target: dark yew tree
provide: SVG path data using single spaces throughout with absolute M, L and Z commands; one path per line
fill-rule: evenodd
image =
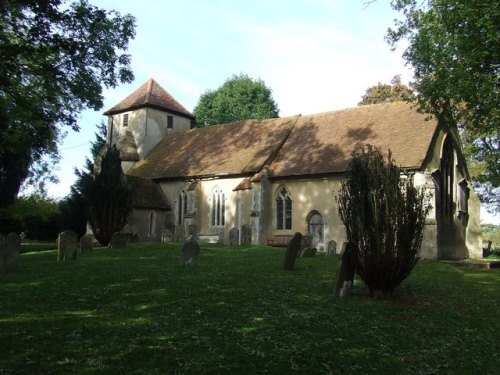
M 415 188 L 412 175 L 403 172 L 394 162 L 389 151 L 386 161 L 379 149 L 369 146 L 354 153 L 350 166 L 348 178 L 342 182 L 339 196 L 336 199 L 340 216 L 346 228 L 347 239 L 353 245 L 352 259 L 356 272 L 365 283 L 374 297 L 389 297 L 395 288 L 408 276 L 418 260 L 425 222 L 429 206 L 422 190 Z
M 0 207 L 7 206 L 14 201 L 23 182 L 28 178 L 50 175 L 51 164 L 58 159 L 58 144 L 64 135 L 65 126 L 78 131 L 77 119 L 83 109 L 100 110 L 103 104 L 102 87 L 114 87 L 121 82 L 132 82 L 133 76 L 130 66 L 130 56 L 126 53 L 129 42 L 135 35 L 135 19 L 129 15 L 123 16 L 116 12 L 100 9 L 83 0 L 13 0 L 0 2 L 0 134 Z
M 119 150 L 114 146 L 110 148 L 106 146 L 103 150 L 105 152 L 101 159 L 94 168 L 94 173 L 86 172 L 80 174 L 80 193 L 84 200 L 87 210 L 87 215 L 89 224 L 97 240 L 104 246 L 108 245 L 114 232 L 120 232 L 125 225 L 127 217 L 132 208 L 133 200 L 133 195 L 132 188 L 128 182 L 122 170 Z
M 229 79 L 220 87 L 214 91 L 206 91 L 200 98 L 193 112 L 196 117 L 196 122 L 197 126 L 204 126 L 238 121 L 248 119 L 256 119 L 277 118 L 279 114 L 278 106 L 272 97 L 272 91 L 265 84 L 262 80 L 253 80 L 245 74 L 235 75 Z

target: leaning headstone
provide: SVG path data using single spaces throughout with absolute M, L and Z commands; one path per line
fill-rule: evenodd
M 196 265 L 200 249 L 199 245 L 194 236 L 189 236 L 183 244 L 181 251 L 181 257 L 180 264 L 181 266 L 192 265 Z
M 312 242 L 313 242 L 313 238 L 311 234 L 307 234 L 303 236 L 301 242 L 301 251 L 302 251 L 307 248 L 311 248 L 313 247 Z
M 114 249 L 118 249 L 125 248 L 128 240 L 128 235 L 123 233 L 117 232 L 113 233 L 113 234 L 109 244 L 108 247 Z
M 58 257 L 58 261 L 76 260 L 79 246 L 78 239 L 78 235 L 74 231 L 70 230 L 65 231 L 60 233 L 57 240 Z
M 172 242 L 172 232 L 168 229 L 164 229 L 162 232 L 162 241 L 163 243 L 167 243 Z
M 318 250 L 314 247 L 307 247 L 300 251 L 300 257 L 313 257 L 316 255 L 317 251 Z
M 328 242 L 328 245 L 326 255 L 328 256 L 332 256 L 336 255 L 336 251 L 337 245 L 336 241 L 332 240 Z
M 247 245 L 251 244 L 251 226 L 248 224 L 243 224 L 241 228 L 241 244 L 243 245 Z
M 175 237 L 174 235 L 175 242 L 179 242 L 183 243 L 186 239 L 185 229 L 183 225 L 181 225 L 175 227 Z
M 19 266 L 19 258 L 21 243 L 21 239 L 19 235 L 15 233 L 11 233 L 3 239 L 2 244 L 0 248 L 0 257 L 2 258 L 0 261 L 0 271 L 9 272 L 15 271 Z
M 293 270 L 294 266 L 297 256 L 300 251 L 300 247 L 302 238 L 302 233 L 296 232 L 288 244 L 286 252 L 284 257 L 283 268 L 289 270 Z
M 353 252 L 355 251 L 354 244 L 348 242 L 345 244 L 344 249 L 341 256 L 341 263 L 338 275 L 336 287 L 334 292 L 334 296 L 344 297 L 348 295 L 353 284 L 355 271 L 355 267 L 352 260 Z
M 238 228 L 232 228 L 229 232 L 229 244 L 232 246 L 239 245 L 239 232 Z
M 80 251 L 81 253 L 94 251 L 93 250 L 93 248 L 92 241 L 93 241 L 92 236 L 88 235 L 85 235 L 80 238 Z

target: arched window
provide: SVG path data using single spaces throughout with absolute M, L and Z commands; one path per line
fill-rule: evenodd
M 149 221 L 149 237 L 152 237 L 156 235 L 157 227 L 157 216 L 156 212 L 152 211 L 150 212 Z
M 184 221 L 187 211 L 187 197 L 186 193 L 183 191 L 179 193 L 177 201 L 177 208 L 176 206 L 177 214 L 177 225 L 179 226 L 184 225 Z
M 443 220 L 452 221 L 454 210 L 454 206 L 455 172 L 455 164 L 453 139 L 448 135 L 444 141 L 441 159 L 441 198 L 441 216 Z
M 290 196 L 284 186 L 279 191 L 278 195 L 276 199 L 276 229 L 281 230 L 285 229 L 286 230 L 292 230 L 292 200 Z
M 324 221 L 322 215 L 317 211 L 313 211 L 309 214 L 308 227 L 308 233 L 312 236 L 313 240 L 313 246 L 319 249 L 321 247 L 324 245 Z
M 223 227 L 225 224 L 225 195 L 219 187 L 217 187 L 212 191 L 211 204 L 211 226 L 216 227 Z

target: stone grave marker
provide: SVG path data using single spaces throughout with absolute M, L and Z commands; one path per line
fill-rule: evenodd
M 300 251 L 301 242 L 302 238 L 302 233 L 296 232 L 288 244 L 286 252 L 284 257 L 283 268 L 289 270 L 293 270 L 294 266 L 297 256 Z
M 92 252 L 93 250 L 93 243 L 92 245 L 93 239 L 91 235 L 85 235 L 80 238 L 80 251 L 81 253 L 88 252 Z
M 197 239 L 198 232 L 197 225 L 195 224 L 189 224 L 187 230 L 187 237 L 192 236 L 196 239 Z
M 344 297 L 348 295 L 352 287 L 354 279 L 355 269 L 354 265 L 352 261 L 352 255 L 353 251 L 355 251 L 353 243 L 345 243 L 343 251 L 341 255 L 341 263 L 339 271 L 336 285 L 334 293 L 334 296 Z
M 318 250 L 314 247 L 307 247 L 303 249 L 302 249 L 300 253 L 300 257 L 313 257 L 316 255 L 317 251 Z
M 301 242 L 301 251 L 305 249 L 305 248 L 309 248 L 312 247 L 313 238 L 311 234 L 307 234 L 303 236 Z
M 18 270 L 19 265 L 19 258 L 21 243 L 21 239 L 19 235 L 15 233 L 11 233 L 2 239 L 0 249 L 0 271 L 6 272 L 10 272 Z
M 117 232 L 113 233 L 113 234 L 109 244 L 108 247 L 114 249 L 118 249 L 125 248 L 128 240 L 128 235 L 123 233 Z
M 200 248 L 194 236 L 189 236 L 183 244 L 181 251 L 181 255 L 180 266 L 194 265 L 198 264 L 197 263 L 198 257 L 200 250 Z
M 175 242 L 181 242 L 181 243 L 185 242 L 186 238 L 185 229 L 183 225 L 181 225 L 175 227 L 175 234 L 174 236 Z
M 243 224 L 241 228 L 241 244 L 244 245 L 250 245 L 251 243 L 251 226 L 248 224 Z
M 163 243 L 167 243 L 172 242 L 172 232 L 168 229 L 164 229 L 162 232 L 162 241 Z
M 336 255 L 336 251 L 337 245 L 336 241 L 332 240 L 328 242 L 327 251 L 326 255 L 329 256 L 334 256 Z
M 58 257 L 58 261 L 75 260 L 77 259 L 77 255 L 79 246 L 77 233 L 71 230 L 67 230 L 60 233 L 57 240 Z
M 218 243 L 220 244 L 224 244 L 224 232 L 222 231 L 218 233 Z
M 239 245 L 239 232 L 238 228 L 233 227 L 229 232 L 229 244 L 232 246 Z

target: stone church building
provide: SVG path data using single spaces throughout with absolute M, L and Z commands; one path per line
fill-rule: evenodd
M 310 233 L 317 248 L 324 250 L 329 242 L 334 240 L 339 253 L 345 240 L 345 229 L 339 217 L 335 200 L 353 151 L 368 143 L 381 148 L 385 152 L 390 149 L 397 164 L 412 173 L 417 186 L 423 186 L 431 197 L 432 209 L 428 216 L 422 248 L 422 257 L 430 259 L 459 259 L 481 256 L 479 216 L 479 201 L 471 186 L 458 135 L 434 118 L 418 113 L 411 105 L 400 102 L 364 106 L 312 115 L 262 120 L 251 120 L 193 129 L 194 116 L 151 78 L 125 99 L 104 113 L 108 116 L 108 143 L 119 147 L 123 168 L 136 192 L 134 207 L 129 217 L 126 230 L 137 233 L 141 241 L 160 241 L 163 230 L 168 229 L 173 233 L 194 224 L 200 239 L 229 242 L 229 231 L 237 227 L 241 242 L 250 240 L 252 244 L 275 244 L 295 232 Z

